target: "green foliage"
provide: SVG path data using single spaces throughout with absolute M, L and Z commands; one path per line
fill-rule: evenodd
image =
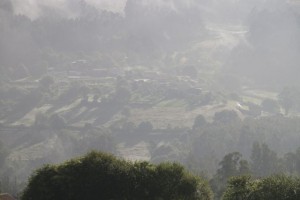
M 221 197 L 221 196 L 225 189 L 225 186 L 227 182 L 230 177 L 248 174 L 250 174 L 250 168 L 248 163 L 246 160 L 242 160 L 242 155 L 238 152 L 232 152 L 234 153 L 227 154 L 220 163 L 219 162 L 220 167 L 217 171 L 216 175 L 214 177 L 211 181 L 212 188 L 215 193 L 217 197 Z
M 249 168 L 247 161 L 243 160 L 241 160 L 242 156 L 239 152 L 232 152 L 234 153 L 227 154 L 219 164 L 220 165 L 220 169 L 217 172 L 217 174 L 221 179 L 226 180 L 230 177 L 236 175 L 243 173 L 245 170 L 247 174 L 250 171 Z M 246 169 L 244 168 L 248 168 L 248 172 Z
M 251 178 L 250 176 L 240 176 L 238 177 L 233 177 L 229 179 L 227 188 L 224 194 L 222 199 L 225 200 L 240 200 L 238 199 L 246 200 L 253 189 L 253 184 L 250 184 Z
M 255 180 L 251 180 L 250 176 L 233 177 L 228 183 L 227 191 L 224 193 L 223 200 L 238 200 L 240 199 L 247 200 L 298 200 L 300 197 L 300 179 L 298 178 L 290 177 L 282 175 L 271 176 L 266 178 Z
M 191 200 L 202 199 L 211 199 L 212 194 L 207 184 L 199 179 L 186 172 L 183 167 L 177 164 L 173 163 L 163 163 L 156 166 L 150 164 L 146 162 L 136 163 L 134 166 L 134 172 L 137 176 L 137 182 L 140 183 L 137 188 L 138 196 L 129 199 L 150 199 L 148 200 L 157 199 L 187 199 Z
M 92 152 L 83 157 L 71 160 L 60 165 L 47 165 L 35 172 L 30 179 L 28 185 L 24 191 L 21 199 L 24 200 L 60 200 L 104 199 L 110 200 L 113 199 L 124 199 L 137 200 L 141 199 L 148 200 L 158 199 L 173 200 L 208 200 L 212 199 L 212 194 L 206 182 L 186 172 L 182 166 L 174 163 L 163 163 L 156 166 L 145 162 L 133 163 L 118 159 L 112 155 L 96 152 Z

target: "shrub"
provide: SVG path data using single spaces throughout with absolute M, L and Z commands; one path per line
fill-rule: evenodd
M 244 176 L 231 178 L 228 183 L 228 187 L 223 196 L 223 200 L 235 200 L 239 199 L 250 200 L 271 200 L 269 199 L 276 200 L 296 200 L 300 199 L 300 178 L 291 177 L 283 175 L 275 175 L 265 178 L 256 180 L 252 180 L 250 176 Z
M 158 165 L 154 165 L 147 162 L 132 163 L 117 158 L 109 154 L 96 152 L 91 152 L 83 157 L 71 160 L 59 165 L 47 165 L 35 172 L 30 179 L 29 182 L 22 195 L 22 200 L 71 200 L 94 199 L 112 200 L 113 199 L 125 199 L 136 200 L 140 199 L 149 200 L 161 199 L 184 200 L 208 200 L 212 199 L 212 194 L 210 189 L 205 181 L 186 172 L 181 165 L 174 163 L 163 163 Z

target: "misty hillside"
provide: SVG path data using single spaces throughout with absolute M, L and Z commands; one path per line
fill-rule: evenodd
M 58 164 L 74 157 L 81 156 L 92 150 L 108 152 L 129 162 L 144 161 L 150 165 L 165 162 L 179 162 L 190 172 L 207 179 L 216 199 L 222 199 L 229 179 L 234 176 L 249 174 L 256 178 L 264 178 L 277 173 L 295 176 L 300 176 L 300 82 L 298 78 L 300 63 L 300 3 L 296 0 L 116 0 L 0 0 L 0 192 L 9 192 L 18 196 L 26 186 L 28 178 L 32 172 L 45 164 Z M 245 177 L 237 180 L 256 183 L 254 179 Z
M 224 70 L 251 78 L 264 83 L 274 84 L 274 80 L 280 80 L 284 84 L 297 84 L 296 71 L 297 67 L 299 48 L 299 7 L 297 2 L 267 1 L 262 2 L 258 1 L 223 1 L 219 2 L 209 1 L 188 1 L 184 3 L 179 1 L 167 1 L 163 3 L 159 1 L 137 1 L 131 0 L 124 3 L 119 3 L 122 8 L 118 10 L 112 6 L 107 8 L 92 1 L 65 1 L 61 6 L 44 2 L 43 3 L 33 2 L 35 9 L 26 9 L 26 1 L 11 1 L 6 0 L 1 2 L 1 66 L 6 73 L 25 67 L 32 73 L 40 73 L 47 68 L 56 67 L 61 68 L 67 63 L 77 59 L 90 58 L 97 67 L 122 67 L 139 65 L 168 67 L 185 64 L 213 67 L 226 66 Z M 34 68 L 38 68 L 40 72 L 31 72 Z M 209 65 L 208 61 L 216 63 Z M 6 72 L 8 68 L 13 68 L 8 72 Z M 270 81 L 264 81 L 267 77 Z M 282 79 L 277 77 L 283 75 Z

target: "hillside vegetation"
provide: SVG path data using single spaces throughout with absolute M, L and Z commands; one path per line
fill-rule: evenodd
M 0 7 L 0 192 L 7 192 L 19 197 L 24 189 L 29 192 L 32 185 L 44 170 L 55 173 L 62 173 L 70 167 L 81 167 L 81 160 L 90 159 L 98 166 L 98 158 L 105 157 L 118 167 L 110 170 L 119 170 L 121 178 L 129 173 L 131 186 L 141 188 L 140 199 L 176 199 L 193 199 L 182 195 L 181 189 L 171 192 L 175 188 L 158 185 L 166 183 L 156 174 L 158 169 L 176 170 L 193 182 L 199 176 L 207 180 L 215 199 L 264 198 L 274 199 L 271 195 L 273 185 L 282 189 L 280 193 L 274 193 L 281 199 L 280 194 L 298 198 L 291 191 L 298 191 L 298 177 L 300 173 L 300 91 L 299 72 L 300 4 L 296 1 L 268 0 L 234 0 L 165 1 L 139 0 L 99 1 L 87 0 L 73 1 L 1 0 Z M 147 188 L 140 179 L 141 170 L 146 170 L 160 188 Z M 43 182 L 38 184 L 61 184 L 73 178 L 73 174 L 65 178 L 55 177 L 53 182 Z M 44 185 L 42 189 L 59 196 L 49 185 Z M 119 195 L 135 194 L 130 187 L 126 194 L 121 187 Z M 147 194 L 144 190 L 157 189 L 164 197 L 154 192 Z M 92 150 L 106 152 L 90 154 L 81 158 Z M 199 198 L 194 190 L 187 195 Z M 85 196 L 73 193 L 72 199 Z M 100 195 L 95 188 L 91 195 Z

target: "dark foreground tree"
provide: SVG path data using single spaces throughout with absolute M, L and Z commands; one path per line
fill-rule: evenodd
M 228 183 L 228 187 L 223 196 L 223 200 L 237 200 L 239 199 L 248 200 L 300 200 L 300 179 L 292 177 L 281 175 L 277 175 L 261 179 L 252 180 L 250 176 L 244 176 L 231 178 Z
M 92 152 L 83 157 L 71 160 L 60 165 L 48 165 L 36 171 L 29 180 L 29 183 L 23 193 L 21 200 L 74 200 L 91 199 L 114 200 L 159 200 L 208 200 L 212 199 L 212 193 L 207 183 L 201 179 L 192 175 L 185 171 L 183 167 L 174 163 L 165 163 L 157 165 L 153 165 L 147 162 L 133 163 L 118 159 L 112 155 L 96 152 Z

